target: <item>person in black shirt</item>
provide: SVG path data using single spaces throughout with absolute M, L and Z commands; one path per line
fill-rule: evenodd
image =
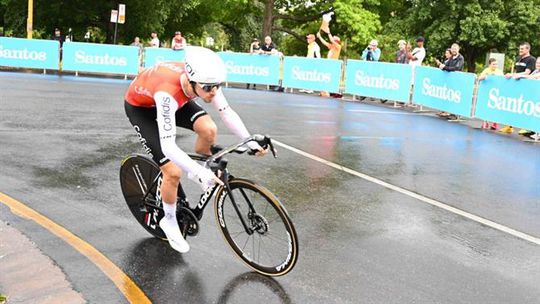
M 59 43 L 59 58 L 61 62 L 62 60 L 62 49 L 64 41 L 65 41 L 63 35 L 62 37 L 60 29 L 56 28 L 55 27 L 54 36 L 53 35 L 52 39 L 58 41 Z
M 261 50 L 262 50 L 264 54 L 273 54 L 277 53 L 277 49 L 275 45 L 272 41 L 272 39 L 270 36 L 266 36 L 265 39 L 265 43 L 262 45 Z
M 529 43 L 525 42 L 519 46 L 519 55 L 516 59 L 516 62 L 514 66 L 514 73 L 508 73 L 504 76 L 508 79 L 512 77 L 516 79 L 522 78 L 520 76 L 525 76 L 530 74 L 531 72 L 535 70 L 535 66 L 536 58 L 530 55 L 530 49 L 531 47 Z
M 437 64 L 438 64 L 440 69 L 450 72 L 457 71 L 463 71 L 464 65 L 464 58 L 459 52 L 460 48 L 458 44 L 454 43 L 451 47 L 450 50 L 452 57 L 451 57 L 443 63 L 437 60 Z M 456 115 L 444 111 L 437 113 L 438 116 L 446 118 L 450 120 L 454 120 L 458 118 Z
M 516 59 L 516 62 L 514 66 L 514 73 L 508 73 L 504 76 L 508 79 L 513 78 L 517 80 L 526 76 L 530 74 L 535 70 L 535 66 L 536 58 L 530 55 L 530 50 L 531 46 L 528 42 L 520 43 L 519 50 L 519 55 Z M 531 136 L 535 134 L 535 132 L 526 129 L 522 129 L 519 131 L 519 135 L 527 136 Z M 506 126 L 498 131 L 505 133 L 512 133 L 513 131 L 512 126 Z
M 279 55 L 279 53 L 277 49 L 275 44 L 272 42 L 272 38 L 270 36 L 266 36 L 265 39 L 265 43 L 261 46 L 261 50 L 263 54 L 275 55 Z M 276 88 L 272 86 L 271 85 L 271 89 L 275 91 L 282 92 L 284 91 L 284 89 L 281 85 L 281 79 L 278 87 Z
M 464 58 L 459 52 L 460 48 L 458 44 L 454 43 L 451 47 L 451 52 L 452 56 L 447 62 L 443 63 L 438 62 L 439 64 L 439 68 L 446 71 L 463 71 L 464 65 Z
M 61 31 L 57 28 L 55 28 L 54 35 L 52 39 L 58 41 L 60 45 L 60 48 L 62 48 L 64 41 L 65 41 L 63 36 L 62 38 Z

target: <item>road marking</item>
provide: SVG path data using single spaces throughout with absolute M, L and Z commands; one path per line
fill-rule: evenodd
M 66 229 L 58 224 L 20 202 L 0 192 L 0 201 L 11 209 L 13 213 L 25 218 L 32 220 L 60 238 L 66 242 L 96 265 L 117 287 L 130 303 L 152 303 L 140 288 L 117 266 L 104 255 L 88 243 L 76 236 Z
M 273 139 L 272 142 L 286 149 L 331 167 L 345 172 L 381 186 L 419 200 L 431 205 L 435 206 L 453 213 L 506 233 L 535 244 L 540 245 L 540 238 L 535 237 L 489 220 L 443 203 L 403 188 L 391 184 L 373 177 L 353 170 L 335 163 L 326 160 L 293 147 Z

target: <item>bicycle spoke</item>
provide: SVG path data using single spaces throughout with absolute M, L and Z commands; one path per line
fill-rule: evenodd
M 247 235 L 249 236 L 247 237 L 245 242 L 242 248 L 242 250 L 244 250 L 246 245 L 247 245 L 248 241 L 251 236 Z
M 252 251 L 254 261 L 256 259 L 255 252 L 255 237 L 252 237 Z
M 268 250 L 264 250 L 263 252 L 267 254 L 272 262 L 274 259 L 275 261 L 274 256 L 272 256 Z M 259 235 L 260 242 L 264 244 L 264 243 L 263 239 L 261 235 Z
M 240 230 L 242 231 L 232 232 L 229 231 L 229 236 L 230 234 L 231 238 L 234 238 L 238 236 L 243 233 L 246 233 L 245 230 Z
M 287 246 L 289 245 L 289 241 L 288 240 L 284 240 L 272 235 L 268 234 L 265 235 L 265 236 L 277 242 L 282 244 L 286 244 Z

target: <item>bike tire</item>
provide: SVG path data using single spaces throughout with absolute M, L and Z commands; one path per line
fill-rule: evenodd
M 155 237 L 166 240 L 166 236 L 159 226 L 159 221 L 164 215 L 161 209 L 146 207 L 146 211 L 142 209 L 144 193 L 152 186 L 154 181 L 160 174 L 160 169 L 154 161 L 145 155 L 133 154 L 122 161 L 120 172 L 120 182 L 124 198 L 132 214 L 143 228 Z M 150 198 L 156 200 L 159 208 L 160 202 L 156 198 L 157 185 L 160 183 L 155 183 L 149 193 Z
M 226 242 L 233 251 L 247 266 L 260 273 L 269 276 L 278 276 L 285 275 L 293 269 L 298 259 L 298 240 L 295 228 L 286 210 L 279 200 L 267 189 L 249 180 L 237 178 L 233 178 L 229 182 L 230 189 L 244 219 L 251 228 L 259 227 L 250 235 L 244 230 L 248 236 L 246 240 L 241 236 L 243 226 L 237 212 L 232 203 L 229 192 L 224 187 L 220 187 L 215 197 L 214 206 L 216 222 Z M 271 242 L 275 242 L 274 246 L 269 246 L 270 249 L 280 251 L 274 255 L 265 250 L 261 250 L 261 244 L 265 246 Z M 254 206 L 255 214 L 248 204 L 248 200 Z M 247 242 L 252 242 L 251 251 L 248 247 Z M 286 242 L 287 249 L 282 248 Z M 258 248 L 254 245 L 258 240 Z M 267 261 L 271 259 L 277 261 Z

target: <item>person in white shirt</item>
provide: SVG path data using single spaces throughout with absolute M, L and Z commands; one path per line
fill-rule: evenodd
M 306 36 L 307 44 L 308 42 L 308 47 L 307 58 L 321 58 L 320 50 L 320 46 L 316 43 L 316 38 L 314 34 L 310 34 Z
M 320 46 L 317 44 L 316 40 L 316 36 L 313 34 L 309 34 L 306 36 L 306 40 L 308 44 L 306 57 L 309 58 L 321 58 L 320 50 Z M 310 94 L 314 92 L 311 90 L 300 89 L 299 92 L 306 93 Z
M 160 44 L 160 41 L 158 37 L 156 32 L 152 32 L 151 35 L 150 47 L 152 47 L 159 48 Z
M 424 38 L 420 36 L 416 39 L 417 47 L 413 49 L 413 51 L 408 54 L 409 64 L 415 66 L 421 66 L 424 59 L 426 55 L 426 52 L 424 46 Z

